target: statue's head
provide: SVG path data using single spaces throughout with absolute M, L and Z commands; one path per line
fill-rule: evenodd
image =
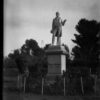
M 60 13 L 58 12 L 56 12 L 56 17 L 59 17 L 60 15 Z

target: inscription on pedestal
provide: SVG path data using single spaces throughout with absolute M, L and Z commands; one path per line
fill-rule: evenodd
M 60 66 L 62 65 L 58 64 L 49 64 L 48 67 L 48 74 L 61 74 L 61 67 Z

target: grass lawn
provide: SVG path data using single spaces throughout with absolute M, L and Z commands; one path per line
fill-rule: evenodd
M 29 93 L 24 94 L 26 93 L 12 92 L 4 92 L 3 95 L 3 100 L 100 100 L 100 97 L 91 96 L 93 97 L 89 96 L 48 96 L 44 95 L 46 96 L 31 94 L 33 93 L 29 94 Z

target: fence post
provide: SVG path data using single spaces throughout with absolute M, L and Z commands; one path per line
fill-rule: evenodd
M 26 77 L 24 77 L 24 91 L 25 93 L 26 81 Z
M 64 83 L 63 81 L 64 85 L 64 97 L 65 95 L 65 91 L 66 93 L 65 86 L 65 75 L 66 73 L 63 69 L 63 79 Z
M 64 97 L 66 92 L 65 91 L 65 76 L 64 79 Z
M 81 79 L 81 85 L 82 93 L 84 96 L 84 92 L 83 83 L 82 76 L 80 77 Z
M 18 79 L 17 82 L 18 80 L 17 85 L 18 90 L 19 88 L 19 73 L 18 75 Z
M 42 94 L 43 96 L 43 92 L 44 82 L 44 78 L 42 76 Z
M 97 75 L 95 75 L 95 95 L 96 93 L 96 87 Z

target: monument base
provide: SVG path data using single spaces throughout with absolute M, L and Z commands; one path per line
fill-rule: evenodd
M 47 76 L 48 78 L 46 79 L 54 80 L 56 76 L 57 77 L 61 77 L 61 76 L 63 73 L 63 71 L 66 71 L 66 56 L 68 53 L 65 48 L 64 46 L 58 45 L 54 45 L 52 46 L 48 46 L 50 47 L 46 50 L 48 65 L 48 72 Z
M 57 75 L 51 74 L 52 75 L 48 74 L 47 73 L 46 79 L 46 83 L 51 84 L 55 83 L 55 82 L 57 78 L 61 78 L 63 76 L 60 74 L 55 74 Z

